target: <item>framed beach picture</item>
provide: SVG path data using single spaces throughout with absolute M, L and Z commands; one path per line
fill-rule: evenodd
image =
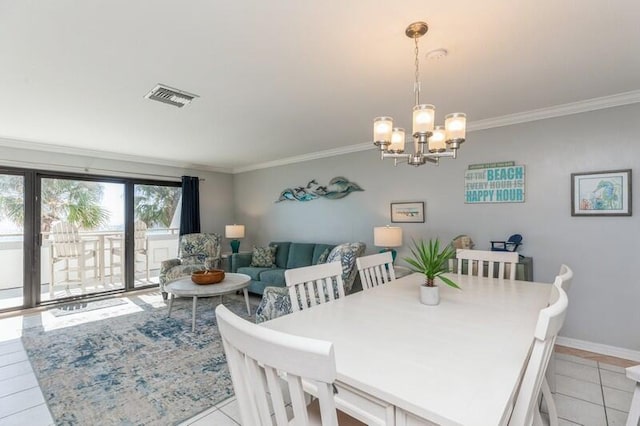
M 391 223 L 425 223 L 424 202 L 403 202 L 401 203 L 391 203 Z
M 572 216 L 632 216 L 631 169 L 582 173 L 571 173 L 571 194 L 572 200 L 571 212 Z

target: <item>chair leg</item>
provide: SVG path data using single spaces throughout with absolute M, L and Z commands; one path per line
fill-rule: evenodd
M 52 257 L 50 260 L 50 287 L 49 292 L 50 300 L 54 300 L 54 294 L 55 274 L 55 265 L 54 260 Z
M 81 294 L 85 293 L 85 276 L 86 259 L 84 253 L 80 255 L 81 256 L 77 259 L 79 266 L 79 273 L 80 284 L 81 290 Z
M 546 404 L 549 417 L 549 426 L 558 426 L 558 416 L 557 411 L 553 397 L 548 383 L 546 379 L 547 378 L 543 378 L 541 389 L 542 396 Z
M 549 361 L 545 375 L 548 386 L 551 392 L 554 393 L 556 392 L 556 388 L 555 367 L 555 358 L 556 357 L 552 356 Z
M 109 255 L 110 263 L 110 283 L 113 284 L 114 266 L 114 257 L 113 248 L 110 248 L 110 257 Z
M 640 382 L 637 382 L 632 399 L 631 406 L 628 415 L 626 426 L 638 426 L 640 423 Z

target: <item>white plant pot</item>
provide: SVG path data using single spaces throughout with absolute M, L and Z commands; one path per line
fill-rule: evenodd
M 422 304 L 429 305 L 438 305 L 440 301 L 439 290 L 438 286 L 429 287 L 421 284 L 420 289 L 420 300 Z

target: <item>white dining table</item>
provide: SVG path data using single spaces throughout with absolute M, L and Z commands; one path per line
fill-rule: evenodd
M 520 379 L 527 361 L 539 312 L 548 303 L 551 284 L 447 274 L 463 288 L 457 290 L 440 283 L 441 302 L 436 306 L 422 305 L 419 300 L 419 286 L 423 281 L 423 275 L 413 274 L 383 285 L 263 323 L 264 327 L 297 335 L 326 340 L 334 343 L 337 373 L 337 404 L 341 409 L 371 425 L 479 425 L 486 426 L 507 424 Z

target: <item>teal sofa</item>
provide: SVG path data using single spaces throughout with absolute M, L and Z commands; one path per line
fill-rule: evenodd
M 264 288 L 268 286 L 279 287 L 286 287 L 284 273 L 286 269 L 290 269 L 313 265 L 324 262 L 335 245 L 327 244 L 284 242 L 271 242 L 268 246 L 277 246 L 275 257 L 275 263 L 274 267 L 251 267 L 252 253 L 233 253 L 230 260 L 230 271 L 234 273 L 241 273 L 251 276 L 251 282 L 248 288 L 249 291 L 256 294 L 263 294 Z

